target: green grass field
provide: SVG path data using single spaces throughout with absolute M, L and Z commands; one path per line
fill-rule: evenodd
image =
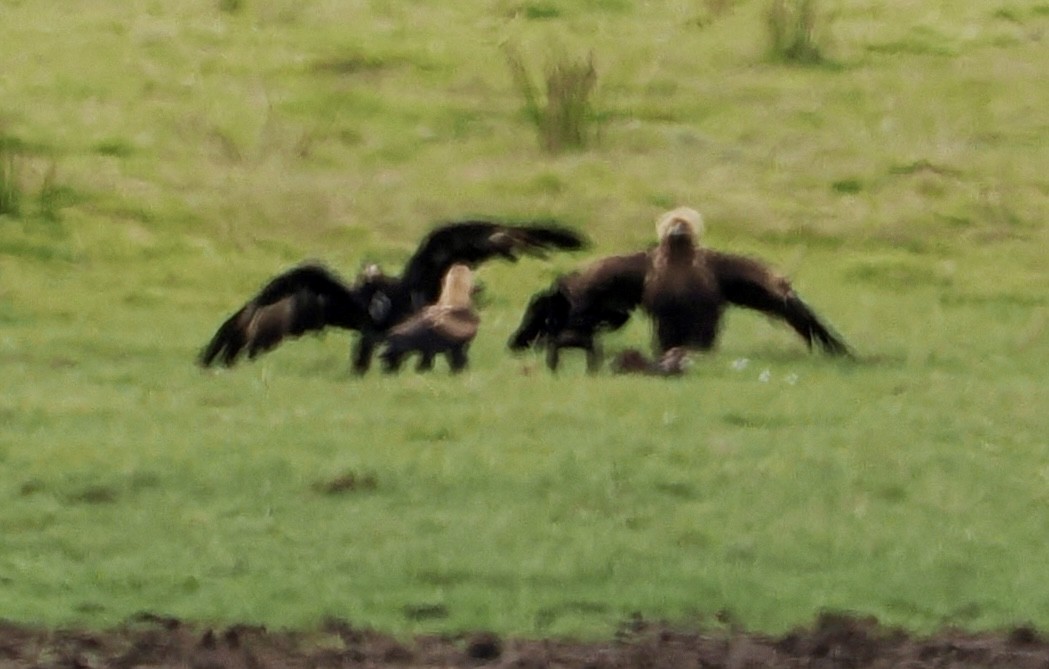
M 824 61 L 812 66 L 785 65 L 767 55 L 763 1 L 469 0 L 436 3 L 263 0 L 62 3 L 22 0 L 0 5 L 0 228 L 0 618 L 47 624 L 113 625 L 142 610 L 206 621 L 254 621 L 297 628 L 331 616 L 397 633 L 483 628 L 522 635 L 607 635 L 632 612 L 677 621 L 728 619 L 771 632 L 808 622 L 821 609 L 848 609 L 921 631 L 948 624 L 987 629 L 1024 621 L 1049 629 L 1049 255 L 1049 3 L 1005 0 L 886 3 L 852 0 L 822 6 Z M 586 254 L 482 266 L 486 302 L 468 373 L 351 377 L 345 334 L 304 339 L 230 372 L 202 373 L 193 357 L 220 322 L 270 276 L 303 258 L 319 258 L 348 275 L 374 259 L 395 270 L 434 222 L 475 214 L 557 218 L 586 232 L 596 243 Z M 574 355 L 554 378 L 538 356 L 511 357 L 504 346 L 530 294 L 585 259 L 650 244 L 658 214 L 682 203 L 702 210 L 711 246 L 761 256 L 791 275 L 798 290 L 862 355 L 855 364 L 810 355 L 791 332 L 747 313 L 731 313 L 720 347 L 678 381 L 587 375 Z M 595 140 L 588 149 L 551 155 L 542 150 L 504 59 L 511 44 L 538 73 L 547 61 L 593 53 L 597 74 Z M 606 346 L 647 346 L 648 325 L 639 318 Z

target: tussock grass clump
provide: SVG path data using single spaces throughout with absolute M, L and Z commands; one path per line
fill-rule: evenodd
M 38 221 L 58 222 L 63 208 L 84 199 L 84 194 L 59 182 L 57 161 L 47 156 L 49 150 L 27 143 L 16 137 L 0 133 L 0 216 Z
M 57 164 L 52 160 L 39 178 L 39 187 L 34 196 L 27 194 L 37 181 L 33 167 L 33 156 L 27 152 L 26 148 L 19 140 L 0 136 L 0 216 L 4 215 L 17 218 L 37 215 L 49 221 L 58 221 L 60 209 L 75 199 L 75 191 L 59 184 L 57 177 Z M 27 205 L 27 201 L 33 201 L 35 207 Z
M 7 138 L 0 137 L 0 215 L 19 216 L 21 212 L 21 208 L 23 197 L 22 189 L 19 179 L 19 158 L 15 142 Z
M 821 19 L 817 0 L 772 0 L 766 14 L 770 55 L 776 61 L 799 64 L 818 64 L 826 61 L 820 34 L 820 23 Z
M 585 148 L 594 134 L 592 129 L 595 119 L 591 98 L 597 83 L 597 73 L 591 52 L 585 59 L 575 59 L 565 56 L 560 56 L 547 66 L 545 73 L 546 95 L 542 98 L 537 85 L 530 74 L 519 51 L 509 45 L 505 51 L 514 84 L 524 101 L 527 114 L 537 129 L 541 147 L 552 153 L 559 153 L 565 150 Z
M 69 190 L 59 185 L 57 181 L 57 166 L 55 162 L 51 162 L 43 178 L 38 195 L 39 210 L 42 217 L 50 221 L 58 221 L 59 213 L 69 194 Z
M 736 0 L 704 0 L 698 15 L 692 20 L 693 24 L 699 27 L 707 27 L 728 14 L 732 11 Z
M 222 12 L 228 14 L 237 14 L 242 12 L 245 7 L 245 0 L 218 0 L 218 9 Z

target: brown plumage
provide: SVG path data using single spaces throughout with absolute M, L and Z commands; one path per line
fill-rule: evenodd
M 472 305 L 473 282 L 471 270 L 463 264 L 455 264 L 448 271 L 444 279 L 439 299 L 435 304 L 425 307 L 419 313 L 391 329 L 386 336 L 386 344 L 381 356 L 385 370 L 389 372 L 397 371 L 405 358 L 413 353 L 419 353 L 418 371 L 425 371 L 432 368 L 435 356 L 445 354 L 453 373 L 462 370 L 467 364 L 467 351 L 478 330 L 480 320 Z
M 643 285 L 642 306 L 653 319 L 658 352 L 662 353 L 676 346 L 684 346 L 706 351 L 712 347 L 725 306 L 720 290 L 717 277 L 697 242 L 703 228 L 702 218 L 694 209 L 680 208 L 664 215 L 657 225 L 659 244 L 651 253 L 651 263 Z
M 369 368 L 374 350 L 390 330 L 439 298 L 442 279 L 453 263 L 475 266 L 492 258 L 516 261 L 520 255 L 544 256 L 552 250 L 579 250 L 587 242 L 577 233 L 550 222 L 513 225 L 489 221 L 470 220 L 440 225 L 423 239 L 399 276 L 387 276 L 375 266 L 370 267 L 349 284 L 323 265 L 312 263 L 298 266 L 275 277 L 221 325 L 199 355 L 199 363 L 206 368 L 217 363 L 232 367 L 245 353 L 249 359 L 276 346 L 286 339 L 331 328 L 358 331 L 353 357 L 354 370 L 361 374 Z
M 523 350 L 535 346 L 546 346 L 547 364 L 553 371 L 559 366 L 561 348 L 578 348 L 586 351 L 588 370 L 595 371 L 600 365 L 601 353 L 597 341 L 598 333 L 616 330 L 624 326 L 641 300 L 644 281 L 650 263 L 649 254 L 645 251 L 630 254 L 610 256 L 598 259 L 578 271 L 559 277 L 550 288 L 533 296 L 517 329 L 510 339 L 509 345 L 512 350 Z
M 644 281 L 642 306 L 653 320 L 657 352 L 661 354 L 678 346 L 707 351 L 714 346 L 720 331 L 721 320 L 727 306 L 735 305 L 757 310 L 787 323 L 804 339 L 809 348 L 816 342 L 829 354 L 851 356 L 850 348 L 798 297 L 787 278 L 775 272 L 757 260 L 707 249 L 698 243 L 703 227 L 702 217 L 695 210 L 683 207 L 664 214 L 658 222 L 659 244 L 651 253 L 652 262 Z
M 849 346 L 794 292 L 788 279 L 758 260 L 702 247 L 698 241 L 704 224 L 697 211 L 681 207 L 662 216 L 658 223 L 659 245 L 650 250 L 599 259 L 578 272 L 559 278 L 551 288 L 533 296 L 518 328 L 510 340 L 510 349 L 521 350 L 534 346 L 547 346 L 547 364 L 552 370 L 558 367 L 560 348 L 581 348 L 587 352 L 589 370 L 594 371 L 600 363 L 597 335 L 622 327 L 640 304 L 653 319 L 657 357 L 676 347 L 708 350 L 716 345 L 724 312 L 730 305 L 756 310 L 789 325 L 811 347 L 817 343 L 827 354 L 852 356 Z
M 362 290 L 351 286 L 322 265 L 309 263 L 298 266 L 272 279 L 247 303 L 224 321 L 200 354 L 199 361 L 204 368 L 217 363 L 232 367 L 243 354 L 250 359 L 275 347 L 285 339 L 330 327 L 352 330 L 368 330 L 373 323 L 367 294 Z M 356 286 L 371 285 L 375 277 L 363 273 Z

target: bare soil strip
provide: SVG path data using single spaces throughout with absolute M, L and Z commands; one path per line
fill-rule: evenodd
M 451 636 L 421 636 L 407 641 L 333 621 L 311 631 L 275 631 L 256 626 L 238 625 L 217 629 L 146 614 L 110 631 L 46 630 L 0 621 L 0 669 L 15 669 L 45 667 L 86 669 L 148 667 L 152 668 L 235 669 L 375 667 L 425 668 L 440 667 L 586 668 L 667 667 L 722 667 L 728 669 L 755 667 L 871 667 L 944 668 L 1007 667 L 1019 669 L 1049 668 L 1049 640 L 1028 626 L 995 633 L 974 633 L 949 629 L 922 637 L 882 626 L 875 619 L 833 614 L 823 615 L 810 627 L 775 636 L 727 630 L 698 631 L 635 619 L 624 626 L 611 641 L 581 642 L 562 639 L 505 639 L 484 631 Z

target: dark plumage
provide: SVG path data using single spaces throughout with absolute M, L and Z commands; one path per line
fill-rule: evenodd
M 387 276 L 373 266 L 362 272 L 352 284 L 344 281 L 326 267 L 318 264 L 307 264 L 296 267 L 274 278 L 254 297 L 224 322 L 199 355 L 200 364 L 207 367 L 219 362 L 230 367 L 244 354 L 251 358 L 276 346 L 284 339 L 332 327 L 360 332 L 353 355 L 353 369 L 361 374 L 369 368 L 374 349 L 392 328 L 439 298 L 442 280 L 450 267 L 457 263 L 473 267 L 495 256 L 515 262 L 521 254 L 543 257 L 552 250 L 579 250 L 587 244 L 577 232 L 549 222 L 517 225 L 472 220 L 446 224 L 435 229 L 422 240 L 399 277 Z
M 381 355 L 385 370 L 389 372 L 398 371 L 405 357 L 413 353 L 419 353 L 420 357 L 417 369 L 422 372 L 431 369 L 436 355 L 446 354 L 452 372 L 458 372 L 467 365 L 467 351 L 478 330 L 480 320 L 471 303 L 473 284 L 471 271 L 464 264 L 455 264 L 447 271 L 439 299 L 436 303 L 425 307 L 415 315 L 394 327 L 387 333 L 384 350 Z
M 788 324 L 804 341 L 808 348 L 818 345 L 823 352 L 835 356 L 853 357 L 853 352 L 843 338 L 830 327 L 793 289 L 789 279 L 778 274 L 756 259 L 705 249 L 704 255 L 716 278 L 722 299 L 728 304 L 755 310 Z
M 357 330 L 369 328 L 373 321 L 369 313 L 369 305 L 361 291 L 352 288 L 322 265 L 304 264 L 277 276 L 265 285 L 254 298 L 227 319 L 200 353 L 199 362 L 206 367 L 218 362 L 226 366 L 233 366 L 243 353 L 250 359 L 275 347 L 286 337 L 296 337 L 308 332 L 330 327 Z
M 474 267 L 491 258 L 502 258 L 515 263 L 521 254 L 544 258 L 553 250 L 576 251 L 586 247 L 586 241 L 579 233 L 549 222 L 520 225 L 499 224 L 487 221 L 465 221 L 442 226 L 434 230 L 424 238 L 405 266 L 400 282 L 410 295 L 410 299 L 415 309 L 437 300 L 441 291 L 442 279 L 452 264 L 459 263 Z
M 697 240 L 702 228 L 702 218 L 694 210 L 682 208 L 666 214 L 658 224 L 659 244 L 651 253 L 652 261 L 643 285 L 642 306 L 653 319 L 657 349 L 660 354 L 675 346 L 684 346 L 706 351 L 712 347 L 725 306 L 714 271 L 697 245 Z
M 595 261 L 578 271 L 558 278 L 550 288 L 533 297 L 518 328 L 511 338 L 509 345 L 512 350 L 523 350 L 536 345 L 545 346 L 547 351 L 547 365 L 555 370 L 559 363 L 561 348 L 579 348 L 586 351 L 588 368 L 593 371 L 599 367 L 601 354 L 597 342 L 597 334 L 603 331 L 614 331 L 624 326 L 641 300 L 644 280 L 650 262 L 647 251 L 632 254 L 609 256 Z
M 698 244 L 703 225 L 700 213 L 688 208 L 680 208 L 663 215 L 658 224 L 659 244 L 651 253 L 651 264 L 644 282 L 642 306 L 653 319 L 657 350 L 660 354 L 677 347 L 710 350 L 716 343 L 724 310 L 730 305 L 746 307 L 786 322 L 802 337 L 810 348 L 816 342 L 828 354 L 851 356 L 851 351 L 841 337 L 832 331 L 794 291 L 788 279 L 754 259 L 707 249 Z
M 624 326 L 635 308 L 642 305 L 653 321 L 658 357 L 675 348 L 708 350 L 716 344 L 724 311 L 731 305 L 760 311 L 791 326 L 811 348 L 816 343 L 828 354 L 852 356 L 848 345 L 792 290 L 789 280 L 755 259 L 700 247 L 697 240 L 703 221 L 696 211 L 683 208 L 666 213 L 658 224 L 660 244 L 650 251 L 604 258 L 578 272 L 558 279 L 551 288 L 533 297 L 519 327 L 509 342 L 512 349 L 521 350 L 536 345 L 546 345 L 548 367 L 556 369 L 561 348 L 580 348 L 588 352 L 588 369 L 593 370 L 600 364 L 597 334 Z

